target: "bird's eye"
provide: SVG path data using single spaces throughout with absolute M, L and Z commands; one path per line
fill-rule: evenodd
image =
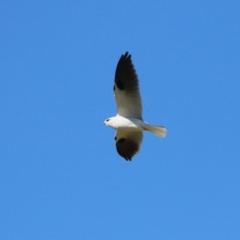
M 107 119 L 106 122 L 107 122 L 111 119 Z

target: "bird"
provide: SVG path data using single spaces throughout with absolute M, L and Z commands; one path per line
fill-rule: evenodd
M 142 102 L 140 92 L 139 82 L 137 73 L 133 64 L 131 56 L 127 51 L 125 54 L 122 54 L 118 62 L 115 72 L 115 76 L 113 88 L 115 98 L 117 107 L 117 115 L 113 117 L 108 118 L 104 121 L 104 125 L 117 130 L 116 134 L 114 138 L 118 154 L 126 160 L 131 161 L 133 157 L 139 152 L 142 143 L 143 137 L 143 131 L 148 131 L 162 138 L 166 136 L 167 129 L 163 126 L 158 126 L 149 124 L 143 120 L 142 113 Z

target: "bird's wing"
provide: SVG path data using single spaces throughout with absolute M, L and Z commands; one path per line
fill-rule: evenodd
M 118 130 L 116 136 L 115 135 L 116 147 L 118 154 L 127 160 L 131 160 L 134 155 L 140 150 L 141 142 L 142 144 L 143 135 L 142 131 L 132 131 Z
M 116 100 L 117 106 L 117 111 L 119 115 L 126 117 L 132 117 L 140 119 L 142 119 L 142 106 L 140 93 L 139 88 L 138 77 L 134 68 L 134 66 L 131 59 L 131 55 L 129 55 L 127 51 L 125 54 L 121 56 L 118 63 L 116 68 L 114 86 L 113 88 Z

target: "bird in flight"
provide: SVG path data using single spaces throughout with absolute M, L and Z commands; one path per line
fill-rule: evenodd
M 143 138 L 143 131 L 145 130 L 150 132 L 162 138 L 166 136 L 166 128 L 162 126 L 151 125 L 143 121 L 142 114 L 142 105 L 140 93 L 139 88 L 139 83 L 137 74 L 131 59 L 131 55 L 127 52 L 121 56 L 118 62 L 115 73 L 115 77 L 113 89 L 116 101 L 117 107 L 117 116 L 108 118 L 104 122 L 105 125 L 117 130 L 115 137 L 116 148 L 119 155 L 129 161 L 131 160 L 133 156 L 139 152 L 140 148 Z

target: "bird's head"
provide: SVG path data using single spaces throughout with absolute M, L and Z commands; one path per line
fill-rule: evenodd
M 104 121 L 104 125 L 111 127 L 113 127 L 114 121 L 114 117 L 110 118 L 108 118 Z

